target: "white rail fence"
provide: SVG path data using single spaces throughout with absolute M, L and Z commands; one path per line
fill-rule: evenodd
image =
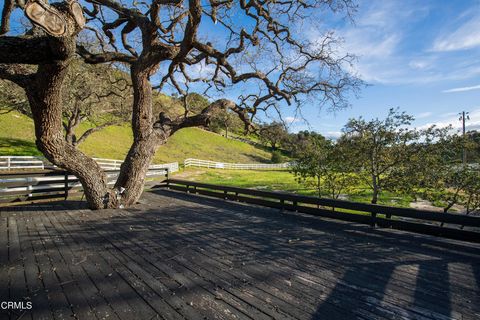
M 46 159 L 42 157 L 38 156 L 0 156 L 0 170 L 34 169 L 51 169 L 57 168 Z M 100 166 L 103 170 L 119 170 L 121 165 L 124 161 L 112 159 L 97 158 L 93 158 Z M 174 172 L 178 171 L 179 166 L 177 161 L 173 163 L 161 164 L 150 165 L 149 169 L 168 168 L 170 172 Z
M 77 177 L 65 171 L 45 171 L 41 172 L 7 173 L 0 174 L 0 203 L 7 203 L 49 199 L 56 198 L 62 198 L 67 199 L 69 194 L 82 192 L 83 188 Z M 169 168 L 157 166 L 154 168 L 148 168 L 147 177 L 163 176 L 168 178 Z M 118 177 L 119 171 L 106 170 L 108 185 L 113 185 Z
M 190 159 L 185 159 L 184 164 L 185 167 L 201 167 L 219 169 L 228 169 L 247 170 L 251 170 L 274 169 L 284 169 L 289 167 L 291 163 L 271 164 L 258 164 L 252 163 L 248 164 L 230 163 L 217 162 L 213 161 L 196 159 L 188 158 Z

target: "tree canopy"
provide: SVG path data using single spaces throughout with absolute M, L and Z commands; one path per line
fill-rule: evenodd
M 45 0 L 5 0 L 0 29 L 0 78 L 12 81 L 26 92 L 34 121 L 38 147 L 51 162 L 76 174 L 84 187 L 87 200 L 92 208 L 113 207 L 135 203 L 140 196 L 148 166 L 158 147 L 166 142 L 171 135 L 182 128 L 207 124 L 216 109 L 230 109 L 242 120 L 247 130 L 252 126 L 251 121 L 258 112 L 279 111 L 288 106 L 299 109 L 308 99 L 336 108 L 347 106 L 346 93 L 362 83 L 348 71 L 353 58 L 348 54 L 340 54 L 338 48 L 339 39 L 329 30 L 324 30 L 319 22 L 336 13 L 348 17 L 356 10 L 352 0 L 223 1 L 213 0 L 156 0 L 140 2 L 121 2 L 110 0 L 90 0 L 49 3 Z M 61 97 L 69 88 L 65 86 L 65 78 L 76 55 L 91 65 L 111 63 L 130 73 L 133 94 L 131 120 L 134 141 L 122 167 L 114 189 L 107 187 L 106 178 L 94 161 L 63 140 Z M 214 100 L 197 114 L 186 112 L 176 117 L 154 114 L 154 90 L 165 92 L 177 91 L 181 97 L 187 96 L 193 87 L 210 95 Z M 21 16 L 11 13 L 18 8 L 23 10 L 33 27 L 24 34 L 9 33 L 12 18 Z M 225 99 L 232 94 L 236 93 L 234 99 Z

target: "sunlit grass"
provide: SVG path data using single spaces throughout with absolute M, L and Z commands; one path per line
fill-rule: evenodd
M 314 196 L 318 196 L 318 192 L 313 188 L 301 183 L 297 182 L 293 174 L 286 170 L 271 170 L 273 171 L 259 170 L 255 171 L 249 170 L 232 170 L 210 169 L 187 169 L 180 173 L 181 178 L 201 182 L 221 185 L 234 186 L 245 188 L 253 188 L 262 190 L 291 192 L 303 195 Z M 360 183 L 347 194 L 342 195 L 343 199 L 357 202 L 370 203 L 372 194 L 365 184 Z M 380 195 L 378 203 L 393 206 L 408 207 L 413 198 L 406 196 L 401 196 L 388 192 L 384 192 Z M 322 197 L 330 197 L 326 192 L 322 192 Z
M 268 162 L 271 156 L 269 152 L 246 143 L 225 138 L 220 135 L 196 128 L 187 128 L 178 132 L 169 140 L 167 144 L 159 148 L 154 159 L 154 163 L 161 163 L 177 161 L 181 163 L 187 158 L 195 158 L 225 162 L 236 162 L 249 163 Z M 0 155 L 41 155 L 35 145 L 34 128 L 33 121 L 27 117 L 16 112 L 0 115 Z M 128 151 L 133 139 L 129 124 L 119 126 L 112 126 L 91 135 L 85 142 L 80 145 L 79 149 L 91 156 L 95 157 L 115 159 L 123 159 Z M 92 125 L 82 124 L 77 132 L 82 133 Z

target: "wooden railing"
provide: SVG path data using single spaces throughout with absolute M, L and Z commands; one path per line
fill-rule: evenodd
M 66 199 L 69 197 L 82 192 L 83 188 L 78 178 L 66 171 L 56 170 L 51 171 L 16 173 L 8 173 L 0 174 L 0 203 L 29 202 L 33 202 L 38 200 L 57 199 Z M 169 168 L 155 167 L 157 168 L 150 168 L 147 173 L 147 177 L 154 177 L 159 176 L 168 178 Z M 116 170 L 105 170 L 108 180 L 108 185 L 113 185 L 120 171 Z
M 390 228 L 444 237 L 454 239 L 476 242 L 480 242 L 480 217 L 470 216 L 459 214 L 443 213 L 406 208 L 402 208 L 353 202 L 349 201 L 312 197 L 280 192 L 274 192 L 217 185 L 169 178 L 163 186 L 175 190 L 253 204 L 284 210 L 294 211 L 317 216 L 365 224 L 375 227 Z
M 290 163 L 272 164 L 265 164 L 251 163 L 247 164 L 235 163 L 226 163 L 213 161 L 188 158 L 189 159 L 185 159 L 184 164 L 185 167 L 199 167 L 219 169 L 225 169 L 248 170 L 284 169 L 289 167 Z

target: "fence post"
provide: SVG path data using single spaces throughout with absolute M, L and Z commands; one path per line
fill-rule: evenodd
M 371 212 L 371 219 L 372 217 L 371 227 L 374 228 L 376 227 L 376 219 L 377 213 L 375 212 Z
M 392 216 L 391 213 L 387 213 L 386 216 L 386 217 L 389 221 L 388 222 L 388 228 L 392 228 L 392 225 L 390 221 Z
M 7 157 L 7 170 L 10 171 L 11 161 L 10 157 Z
M 68 196 L 68 173 L 69 172 L 65 171 L 64 180 L 64 199 L 67 200 Z
M 167 166 L 166 171 L 166 188 L 169 189 L 169 169 Z

